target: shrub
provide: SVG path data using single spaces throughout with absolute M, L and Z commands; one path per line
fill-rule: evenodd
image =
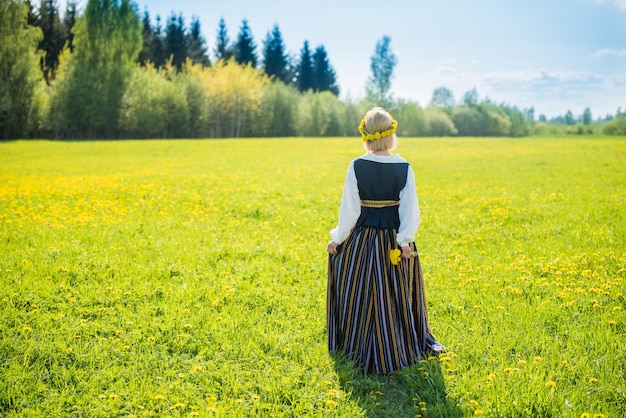
M 453 136 L 457 135 L 457 129 L 448 114 L 443 111 L 433 108 L 429 108 L 425 110 L 425 118 L 427 126 L 428 135 L 438 137 L 449 136 Z

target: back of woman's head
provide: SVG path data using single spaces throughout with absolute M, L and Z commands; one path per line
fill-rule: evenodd
M 397 138 L 395 134 L 397 123 L 389 113 L 380 107 L 375 107 L 367 112 L 361 124 L 360 129 L 362 135 L 364 148 L 369 151 L 389 151 L 394 149 L 397 144 Z

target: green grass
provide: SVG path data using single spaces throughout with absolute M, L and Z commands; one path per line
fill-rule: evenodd
M 413 163 L 423 219 L 417 239 L 425 273 L 430 322 L 435 334 L 449 351 L 387 377 L 365 376 L 346 361 L 328 356 L 325 337 L 326 245 L 337 217 L 343 181 L 349 161 L 363 152 L 358 139 L 267 139 L 184 141 L 64 142 L 17 142 L 0 144 L 0 416 L 335 416 L 452 417 L 456 416 L 533 417 L 626 416 L 626 218 L 626 138 L 585 138 L 469 139 L 401 139 L 400 154 Z

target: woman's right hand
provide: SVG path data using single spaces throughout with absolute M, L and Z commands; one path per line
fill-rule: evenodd
M 332 241 L 328 244 L 327 248 L 327 252 L 330 254 L 337 254 L 337 248 L 338 244 L 333 241 Z

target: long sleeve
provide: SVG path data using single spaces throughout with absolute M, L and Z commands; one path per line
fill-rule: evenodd
M 356 224 L 361 212 L 360 199 L 356 176 L 354 170 L 354 161 L 349 166 L 344 185 L 338 223 L 337 227 L 330 231 L 332 240 L 338 244 L 343 243 L 350 233 Z
M 396 239 L 397 243 L 401 246 L 405 246 L 414 241 L 414 238 L 420 224 L 420 213 L 415 181 L 414 172 L 410 166 L 407 173 L 407 181 L 405 187 L 400 193 L 400 203 L 398 211 L 400 219 L 400 226 L 398 229 Z

